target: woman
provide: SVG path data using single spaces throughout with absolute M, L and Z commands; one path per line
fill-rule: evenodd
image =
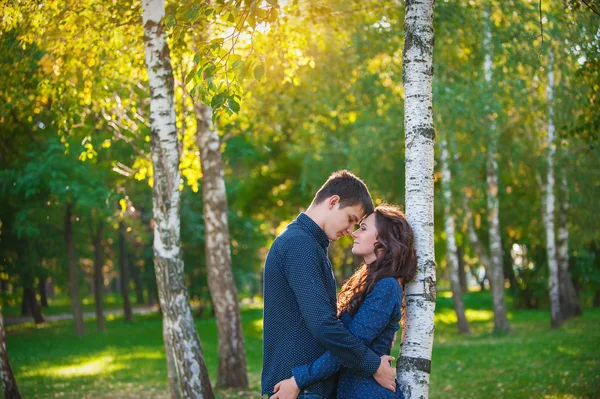
M 338 297 L 338 316 L 346 328 L 361 340 L 380 356 L 389 355 L 395 334 L 399 327 L 402 303 L 404 282 L 413 278 L 416 272 L 416 261 L 413 232 L 404 214 L 397 206 L 381 205 L 362 221 L 359 228 L 352 235 L 355 241 L 352 250 L 354 254 L 363 257 L 364 263 L 344 284 Z M 339 371 L 337 398 L 350 399 L 403 398 L 400 387 L 396 388 L 396 393 L 379 385 L 372 376 L 366 377 L 350 369 L 344 367 L 327 351 L 318 359 L 311 363 L 292 369 L 292 378 L 282 381 L 275 386 L 273 398 L 297 397 L 301 389 L 310 390 L 310 385 L 318 380 L 327 378 Z

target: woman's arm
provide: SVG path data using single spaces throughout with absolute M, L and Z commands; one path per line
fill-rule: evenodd
M 386 278 L 379 281 L 365 299 L 354 317 L 349 327 L 349 331 L 366 345 L 370 346 L 371 342 L 382 332 L 389 322 L 390 318 L 394 311 L 395 307 L 399 305 L 398 287 L 399 283 L 392 278 Z M 341 362 L 328 351 L 313 362 L 292 369 L 292 374 L 299 389 L 303 389 L 317 381 L 325 379 L 331 376 L 337 372 L 341 366 Z

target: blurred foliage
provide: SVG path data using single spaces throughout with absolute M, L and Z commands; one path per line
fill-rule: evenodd
M 365 179 L 376 202 L 404 203 L 404 117 L 402 76 L 403 8 L 397 1 L 318 0 L 302 1 L 206 1 L 167 2 L 165 24 L 168 34 L 175 81 L 177 123 L 181 147 L 181 234 L 187 282 L 191 297 L 207 308 L 211 307 L 206 281 L 201 189 L 202 173 L 195 136 L 194 104 L 202 101 L 215 107 L 215 122 L 222 140 L 234 276 L 243 298 L 261 295 L 262 264 L 269 245 L 282 227 L 308 206 L 315 192 L 333 170 L 348 168 Z M 118 255 L 117 221 L 125 219 L 130 262 L 148 301 L 155 294 L 153 267 L 149 95 L 145 66 L 140 1 L 106 2 L 95 0 L 38 3 L 34 0 L 3 3 L 0 24 L 0 266 L 1 278 L 17 292 L 24 280 L 51 277 L 58 288 L 66 289 L 67 280 L 63 223 L 66 204 L 74 205 L 77 251 L 84 281 L 90 280 L 92 252 L 89 225 L 102 219 L 110 226 L 104 238 L 108 286 L 115 281 Z M 545 176 L 545 134 L 548 110 L 546 95 L 548 49 L 555 50 L 556 90 L 557 170 L 566 173 L 569 189 L 569 216 L 571 272 L 583 300 L 592 303 L 599 285 L 600 215 L 593 209 L 600 192 L 598 92 L 600 88 L 600 35 L 597 16 L 576 1 L 437 1 L 435 13 L 434 116 L 438 134 L 448 138 L 451 155 L 453 208 L 457 221 L 457 242 L 464 250 L 466 263 L 477 267 L 478 261 L 467 240 L 462 198 L 468 192 L 480 240 L 487 246 L 485 162 L 492 118 L 498 134 L 500 227 L 516 307 L 546 306 L 545 236 L 537 175 Z M 435 238 L 440 285 L 446 285 L 445 251 L 439 176 L 436 172 Z M 348 239 L 332 245 L 330 253 L 338 280 L 344 280 L 360 263 L 347 251 Z M 526 247 L 533 267 L 517 268 L 508 255 L 515 244 Z M 482 73 L 486 51 L 492 56 L 493 79 L 487 84 Z M 482 46 L 485 24 L 491 26 L 492 40 L 488 49 Z M 486 3 L 491 11 L 488 21 L 482 17 Z

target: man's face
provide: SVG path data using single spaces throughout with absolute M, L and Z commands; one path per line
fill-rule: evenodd
M 362 205 L 347 206 L 343 208 L 340 208 L 339 200 L 329 207 L 329 214 L 325 223 L 324 230 L 330 240 L 336 240 L 346 235 L 351 235 L 355 225 L 361 220 L 364 215 L 364 213 Z

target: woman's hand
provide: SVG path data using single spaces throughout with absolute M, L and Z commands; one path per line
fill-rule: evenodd
M 300 389 L 298 387 L 294 377 L 281 381 L 275 385 L 274 390 L 275 394 L 269 398 L 271 399 L 296 399 L 300 393 Z

